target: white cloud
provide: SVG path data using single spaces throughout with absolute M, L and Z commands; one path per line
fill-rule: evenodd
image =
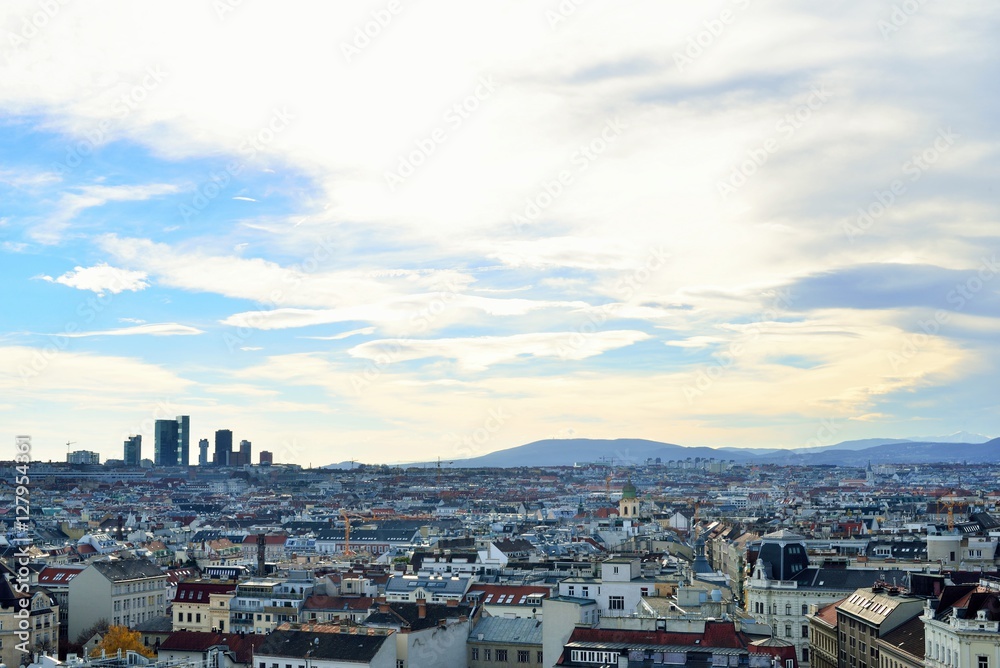
M 204 334 L 203 330 L 188 326 L 175 323 L 154 323 L 110 330 L 64 333 L 60 336 L 75 338 L 102 336 L 118 336 L 141 335 L 163 336 L 192 335 Z
M 300 338 L 316 340 L 340 340 L 354 336 L 371 334 L 376 331 L 376 327 L 366 327 L 364 328 L 355 329 L 328 336 L 306 336 Z
M 113 267 L 104 262 L 87 268 L 78 266 L 56 278 L 45 275 L 36 277 L 48 282 L 61 284 L 81 290 L 89 290 L 100 295 L 107 293 L 118 294 L 124 291 L 130 291 L 137 292 L 149 287 L 146 273 L 142 271 L 135 271 Z
M 581 360 L 649 338 L 646 333 L 630 330 L 613 330 L 585 334 L 577 332 L 562 332 L 424 340 L 383 339 L 359 344 L 348 351 L 351 356 L 377 361 L 381 364 L 385 364 L 431 357 L 439 357 L 456 360 L 464 369 L 479 371 L 499 363 L 511 362 L 521 358 L 555 358 L 571 360 Z
M 65 230 L 70 226 L 74 218 L 81 212 L 90 208 L 100 207 L 110 202 L 139 201 L 167 194 L 178 192 L 179 188 L 171 184 L 144 184 L 115 186 L 93 185 L 83 187 L 63 195 L 54 211 L 40 223 L 31 226 L 28 234 L 34 240 L 44 244 L 55 244 L 61 241 Z

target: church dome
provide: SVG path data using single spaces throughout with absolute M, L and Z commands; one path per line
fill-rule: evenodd
M 637 498 L 637 489 L 632 483 L 630 479 L 622 488 L 622 499 L 633 499 Z

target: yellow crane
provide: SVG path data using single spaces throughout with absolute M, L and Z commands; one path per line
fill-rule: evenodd
M 343 554 L 347 556 L 354 556 L 356 553 L 351 549 L 350 544 L 351 516 L 357 519 L 367 519 L 367 517 L 358 513 L 349 513 L 347 510 L 341 509 L 340 514 L 345 523 L 345 537 Z

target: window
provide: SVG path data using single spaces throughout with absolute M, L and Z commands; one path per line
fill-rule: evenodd
M 808 662 L 809 660 L 809 648 L 805 647 L 804 647 L 801 652 L 802 656 L 802 661 L 804 662 Z
M 497 649 L 496 654 L 496 658 L 497 662 L 508 662 L 508 650 L 504 649 Z
M 624 596 L 609 596 L 609 604 L 608 606 L 610 610 L 625 610 L 624 600 Z
M 199 623 L 201 622 L 201 613 L 197 613 L 196 616 L 196 622 Z
M 479 659 L 479 648 L 473 647 L 471 650 L 471 660 L 475 661 Z
M 178 612 L 178 622 L 183 622 L 183 614 L 182 612 Z
M 396 668 L 404 668 L 405 664 L 405 660 L 397 659 L 396 664 Z
M 802 604 L 801 609 L 801 614 L 804 615 L 808 614 L 808 605 L 806 604 Z
M 794 659 L 786 659 L 785 666 L 785 668 L 795 668 L 795 663 Z
M 988 656 L 984 655 L 978 655 L 977 658 L 977 668 L 989 668 L 989 663 Z
M 787 638 L 791 638 L 792 636 L 792 625 L 790 624 L 785 624 L 785 637 Z
M 543 662 L 543 652 L 541 651 L 537 651 L 536 654 L 536 663 L 542 664 Z
M 589 597 L 589 587 L 585 586 L 581 587 L 581 595 L 584 599 Z
M 518 650 L 517 655 L 517 659 L 518 663 L 528 663 L 529 661 L 530 652 L 527 650 Z
M 571 586 L 568 586 L 568 596 L 575 596 L 575 588 L 573 585 L 569 585 Z
M 809 626 L 807 625 L 801 625 L 801 637 L 804 638 L 808 638 L 809 636 Z
M 790 603 L 786 603 L 785 610 L 785 615 L 791 616 L 791 609 L 792 607 Z
M 187 620 L 189 623 L 192 622 L 192 613 L 188 612 L 187 615 Z
M 492 659 L 492 650 L 489 648 L 484 648 L 483 651 L 483 660 L 486 661 L 491 661 Z

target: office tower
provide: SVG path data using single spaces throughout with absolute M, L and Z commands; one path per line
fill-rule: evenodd
M 224 430 L 215 431 L 215 451 L 214 464 L 217 466 L 229 466 L 231 461 L 232 445 L 233 436 L 231 430 Z
M 177 463 L 182 466 L 188 466 L 190 463 L 189 455 L 190 437 L 190 416 L 177 416 L 176 419 L 178 426 L 177 432 L 178 442 L 177 452 L 179 457 Z
M 268 465 L 273 465 L 273 454 L 269 451 L 261 451 L 259 455 L 259 462 L 261 466 Z
M 136 467 L 140 466 L 141 460 L 141 435 L 130 435 L 124 442 L 124 462 L 126 466 L 132 466 Z
M 199 466 L 205 466 L 209 463 L 208 456 L 209 440 L 204 438 L 199 440 Z
M 240 443 L 240 465 L 252 465 L 251 444 L 249 440 L 242 440 Z
M 154 463 L 158 466 L 176 466 L 178 459 L 178 430 L 179 422 L 175 420 L 156 420 L 154 426 L 154 446 L 155 454 Z

